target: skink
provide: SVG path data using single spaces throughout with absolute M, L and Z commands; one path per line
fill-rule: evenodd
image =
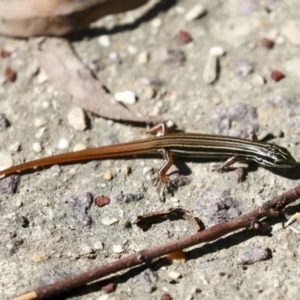
M 88 149 L 76 152 L 56 155 L 31 161 L 0 171 L 0 176 L 13 174 L 18 172 L 27 171 L 39 167 L 46 167 L 58 164 L 62 164 L 82 162 L 93 160 L 118 159 L 132 156 L 158 153 L 162 153 L 166 161 L 159 171 L 158 179 L 161 183 L 168 184 L 167 172 L 173 163 L 173 156 L 179 156 L 185 158 L 195 158 L 215 160 L 223 160 L 227 159 L 219 169 L 224 170 L 237 161 L 250 162 L 254 162 L 266 167 L 279 168 L 289 168 L 296 165 L 296 161 L 292 156 L 287 149 L 271 143 L 258 142 L 256 138 L 252 141 L 234 137 L 214 135 L 183 133 L 166 133 L 166 129 L 164 125 L 159 125 L 151 132 L 156 132 L 160 130 L 166 134 L 160 136 L 150 137 L 146 139 L 95 148 Z

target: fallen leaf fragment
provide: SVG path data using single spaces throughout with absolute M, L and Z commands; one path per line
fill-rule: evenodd
M 91 71 L 87 68 L 76 54 L 68 41 L 60 38 L 46 38 L 42 39 L 33 39 L 34 53 L 40 65 L 54 85 L 59 89 L 64 91 L 71 96 L 72 100 L 82 108 L 92 112 L 99 116 L 110 119 L 122 121 L 141 123 L 154 123 L 161 122 L 162 119 L 138 116 L 116 101 L 112 95 L 106 92 L 99 81 L 93 77 Z
M 188 221 L 191 226 L 196 232 L 201 230 L 198 223 L 189 211 L 179 208 L 171 208 L 169 209 L 164 211 L 160 211 L 139 216 L 137 218 L 134 222 L 134 224 L 144 230 L 148 230 L 152 225 L 152 224 L 161 222 L 168 219 L 171 220 L 178 219 L 182 218 Z
M 176 264 L 184 264 L 186 262 L 186 258 L 183 252 L 184 251 L 175 251 L 177 252 L 173 252 L 166 255 L 166 257 L 171 263 Z

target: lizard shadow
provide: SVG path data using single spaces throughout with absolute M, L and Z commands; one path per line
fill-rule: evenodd
M 218 163 L 222 164 L 222 160 L 213 159 L 193 158 L 184 159 L 184 161 L 178 156 L 174 161 L 174 165 L 179 169 L 179 173 L 184 176 L 191 175 L 192 171 L 186 163 L 186 162 L 207 163 Z M 293 180 L 300 180 L 300 164 L 297 162 L 296 166 L 289 168 L 283 168 L 277 167 L 274 168 L 261 166 L 272 173 L 278 176 Z M 243 167 L 244 173 L 244 178 L 249 173 L 255 172 L 260 167 L 258 164 L 251 162 L 245 162 L 247 165 L 247 167 Z M 261 142 L 269 142 L 276 137 L 272 133 L 268 133 L 264 138 L 259 141 Z M 234 171 L 239 168 L 234 166 L 229 167 L 224 171 L 219 173 L 225 173 Z M 177 130 L 176 132 L 182 132 Z
M 296 166 L 289 168 L 278 168 L 262 167 L 264 168 L 270 172 L 278 176 L 293 180 L 299 180 L 300 178 L 300 164 L 298 163 L 297 162 Z M 186 176 L 193 174 L 191 169 L 186 163 L 190 162 L 199 163 L 212 163 L 221 162 L 216 160 L 198 159 L 190 159 L 190 158 L 187 160 L 175 159 L 174 164 L 178 169 L 180 174 Z M 244 176 L 247 176 L 248 173 L 256 172 L 260 166 L 254 163 L 247 163 L 247 167 L 243 167 L 244 172 L 245 172 Z M 232 166 L 233 167 L 228 167 L 226 171 L 218 172 L 221 173 L 228 173 L 234 171 L 238 169 L 238 167 Z
M 300 178 L 300 164 L 297 162 L 296 166 L 295 166 L 291 168 L 265 168 L 268 170 L 272 173 L 285 178 L 293 180 L 299 180 Z

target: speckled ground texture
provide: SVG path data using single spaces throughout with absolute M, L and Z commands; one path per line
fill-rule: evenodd
M 299 160 L 300 91 L 299 87 L 300 71 L 300 1 L 259 0 L 205 1 L 186 0 L 170 2 L 165 1 L 165 9 L 156 9 L 140 22 L 134 22 L 145 14 L 145 8 L 119 15 L 107 17 L 92 25 L 94 31 L 88 31 L 73 43 L 78 54 L 88 65 L 93 66 L 98 79 L 113 93 L 131 89 L 139 100 L 128 109 L 140 114 L 158 116 L 174 121 L 180 129 L 189 132 L 230 134 L 246 137 L 254 129 L 262 139 L 271 133 L 274 137 L 271 141 L 287 148 Z M 73 274 L 73 275 L 128 255 L 144 248 L 152 247 L 184 237 L 193 233 L 188 223 L 183 220 L 162 222 L 145 232 L 134 226 L 125 227 L 139 215 L 173 207 L 183 207 L 208 226 L 250 211 L 273 197 L 299 184 L 299 179 L 294 170 L 279 172 L 253 166 L 249 168 L 244 182 L 238 184 L 236 171 L 221 174 L 212 171 L 213 163 L 188 162 L 182 171 L 191 183 L 181 187 L 163 203 L 158 199 L 153 180 L 163 161 L 158 159 L 132 159 L 56 167 L 22 176 L 15 194 L 1 194 L 0 229 L 0 299 L 6 299 Z M 70 294 L 64 299 L 159 299 L 166 293 L 177 299 L 296 299 L 299 294 L 299 234 L 282 227 L 283 218 L 277 218 L 271 225 L 271 230 L 267 235 L 244 230 L 207 245 L 200 245 L 186 251 L 187 263 L 180 265 L 171 265 L 163 260 L 117 278 L 118 285 L 114 292 L 106 296 L 97 284 Z M 0 151 L 11 154 L 14 164 L 66 151 L 72 151 L 77 143 L 92 147 L 109 143 L 128 141 L 147 136 L 143 128 L 106 120 L 87 113 L 90 125 L 85 131 L 78 131 L 68 124 L 67 114 L 75 107 L 67 95 L 55 89 L 39 68 L 33 56 L 28 41 L 0 37 L 0 48 L 12 52 L 12 57 L 0 60 L 0 113 L 4 114 L 11 125 L 0 132 Z M 212 84 L 202 78 L 211 48 L 216 46 L 221 47 L 225 52 L 218 60 L 218 76 Z M 237 263 L 248 254 L 240 255 L 254 248 L 268 249 L 268 259 L 244 267 Z M 88 192 L 95 196 L 104 195 L 111 198 L 110 204 L 103 207 L 92 206 L 86 210 L 88 218 L 82 213 L 86 206 L 84 195 Z M 193 21 L 185 21 L 186 14 L 199 2 L 206 10 L 206 14 Z M 142 200 L 124 203 L 114 198 L 121 193 L 134 193 L 144 194 Z M 3 75 L 7 65 L 17 72 L 17 80 L 13 82 L 6 81 Z M 187 31 L 194 39 L 185 45 L 177 38 L 181 29 Z M 105 47 L 99 43 L 99 36 L 108 33 L 111 45 Z M 286 75 L 281 81 L 274 81 L 270 75 L 275 69 Z M 168 49 L 184 52 L 185 60 L 181 62 L 180 55 L 166 55 Z M 65 139 L 70 143 L 66 150 L 57 149 L 60 139 Z M 168 277 L 171 270 L 181 273 L 179 280 Z M 32 150 L 35 142 L 41 143 L 42 150 L 39 154 Z M 296 206 L 286 212 L 286 218 L 297 210 Z M 262 39 L 274 40 L 274 47 L 269 50 L 270 42 Z M 119 65 L 112 52 L 116 52 L 121 60 Z M 150 55 L 148 60 L 143 58 L 142 51 Z M 110 169 L 114 179 L 107 180 Z M 248 165 L 240 164 L 246 171 Z M 122 26 L 133 22 L 134 26 Z M 156 6 L 152 1 L 148 7 Z M 103 225 L 114 221 L 113 225 Z

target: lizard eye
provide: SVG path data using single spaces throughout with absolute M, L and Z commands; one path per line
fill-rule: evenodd
M 279 156 L 281 155 L 273 155 L 271 156 L 275 163 L 278 163 L 282 161 L 282 157 Z

